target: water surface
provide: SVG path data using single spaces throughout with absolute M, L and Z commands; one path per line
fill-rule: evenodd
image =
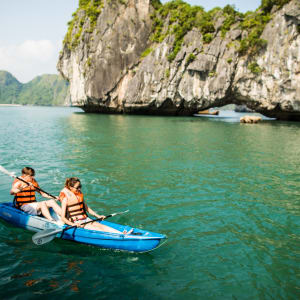
M 26 164 L 36 169 L 36 177 L 42 188 L 55 195 L 62 189 L 65 177 L 76 176 L 81 177 L 85 197 L 91 207 L 102 214 L 130 209 L 130 214 L 115 217 L 113 221 L 167 234 L 168 242 L 153 252 L 141 254 L 104 250 L 93 247 L 60 240 L 41 246 L 34 245 L 31 241 L 32 233 L 0 222 L 0 298 L 25 299 L 39 298 L 52 299 L 56 297 L 70 299 L 76 297 L 93 297 L 97 299 L 206 299 L 299 299 L 300 293 L 299 265 L 300 261 L 299 241 L 300 189 L 300 123 L 266 121 L 255 125 L 239 123 L 236 115 L 222 120 L 218 118 L 132 116 L 85 114 L 74 108 L 10 107 L 0 107 L 0 164 L 9 170 L 18 172 Z M 5 202 L 13 200 L 9 193 L 11 178 L 0 173 L 0 201 Z

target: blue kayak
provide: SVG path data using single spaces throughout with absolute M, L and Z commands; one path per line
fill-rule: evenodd
M 123 250 L 137 252 L 144 252 L 152 250 L 158 247 L 161 242 L 166 239 L 165 235 L 135 228 L 131 234 L 121 234 L 104 232 L 96 230 L 90 230 L 82 228 L 73 228 L 66 230 L 63 234 L 57 233 L 56 237 L 73 241 L 80 243 L 87 244 L 103 248 L 112 249 Z M 0 203 L 0 218 L 16 226 L 37 232 L 47 229 L 62 229 L 66 227 L 66 225 L 62 223 L 57 215 L 51 210 L 52 217 L 57 221 L 50 221 L 43 217 L 30 215 L 16 208 L 10 203 Z M 100 222 L 115 229 L 122 232 L 126 229 L 127 233 L 132 227 L 113 223 L 105 221 Z

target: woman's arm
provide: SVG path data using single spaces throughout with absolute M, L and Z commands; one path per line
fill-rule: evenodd
M 103 215 L 99 215 L 89 207 L 88 206 L 85 202 L 85 207 L 87 212 L 92 215 L 96 217 L 98 219 L 102 219 L 100 218 L 104 219 L 106 217 Z

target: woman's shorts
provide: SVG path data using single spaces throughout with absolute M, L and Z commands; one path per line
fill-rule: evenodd
M 21 210 L 31 215 L 32 215 L 36 216 L 41 214 L 40 210 L 38 210 L 38 202 L 35 202 L 31 203 L 25 204 L 20 207 Z

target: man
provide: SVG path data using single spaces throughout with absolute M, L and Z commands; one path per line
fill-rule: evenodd
M 52 200 L 43 201 L 39 202 L 36 201 L 35 192 L 39 192 L 43 197 L 48 198 L 53 198 L 35 188 L 39 188 L 38 182 L 34 179 L 35 173 L 34 169 L 28 167 L 24 167 L 21 172 L 22 172 L 21 178 L 25 181 L 29 183 L 29 185 L 21 181 L 16 178 L 13 183 L 10 193 L 11 195 L 15 195 L 14 201 L 15 207 L 31 215 L 38 215 L 42 214 L 46 218 L 51 221 L 56 221 L 50 216 L 49 208 L 52 207 L 56 213 L 56 214 L 61 215 L 61 209 L 59 205 L 52 199 Z

